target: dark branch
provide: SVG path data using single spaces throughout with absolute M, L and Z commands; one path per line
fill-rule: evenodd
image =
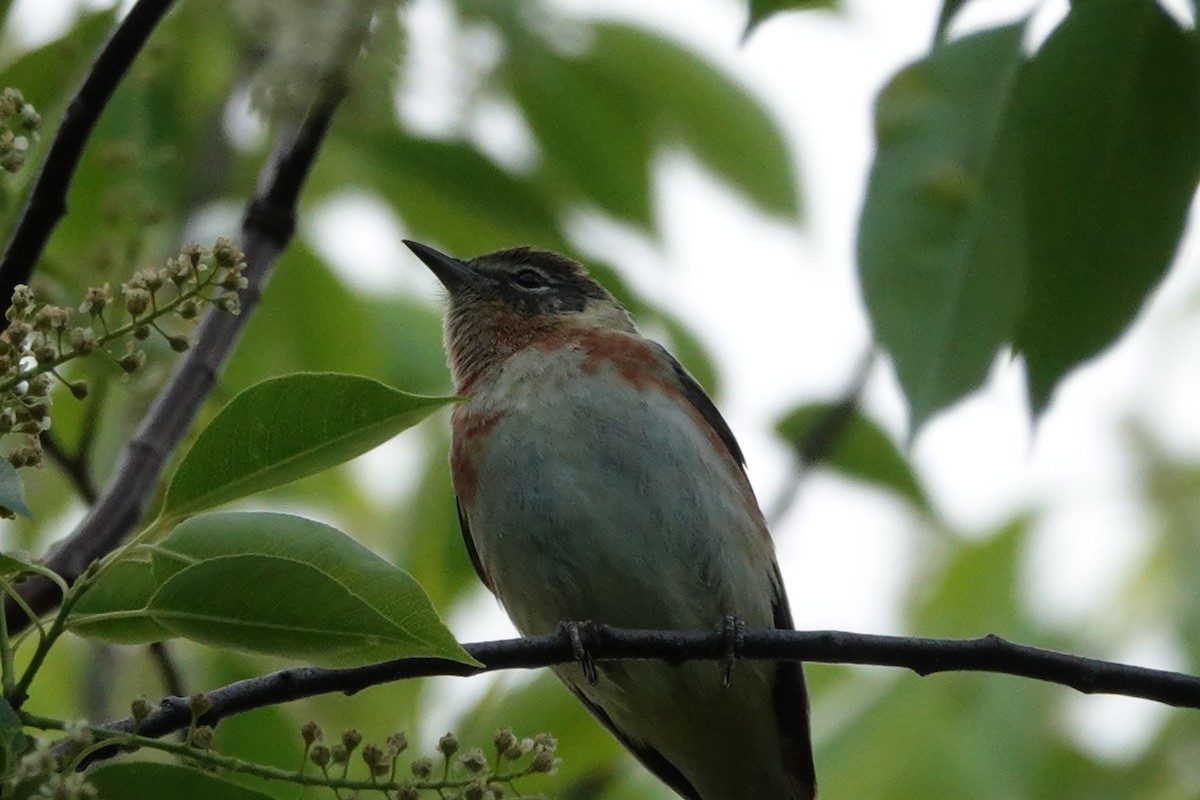
M 197 329 L 194 345 L 183 358 L 123 452 L 113 476 L 76 530 L 51 553 L 45 565 L 72 583 L 92 561 L 112 551 L 142 518 L 151 495 L 158 485 L 167 459 L 183 438 L 215 384 L 220 371 L 259 300 L 268 277 L 295 228 L 298 195 L 343 94 L 339 91 L 315 106 L 295 131 L 278 136 L 276 149 L 260 175 L 258 194 L 249 202 L 242 224 L 240 245 L 246 255 L 248 287 L 240 292 L 241 314 L 236 316 L 211 308 Z M 39 615 L 55 607 L 62 597 L 52 582 L 38 578 L 22 586 L 22 595 Z M 21 630 L 30 623 L 23 612 L 9 600 L 5 607 L 10 631 Z
M 975 671 L 1007 674 L 1064 685 L 1084 693 L 1120 694 L 1181 707 L 1200 708 L 1200 677 L 1092 659 L 1012 643 L 996 636 L 957 640 L 859 634 L 833 631 L 800 632 L 769 629 L 746 630 L 740 658 L 755 660 L 780 660 L 903 667 L 923 675 L 949 671 Z M 499 670 L 541 668 L 575 661 L 571 643 L 565 635 L 554 634 L 520 639 L 467 644 L 464 649 L 485 666 L 481 668 L 441 659 L 421 658 L 399 660 L 351 669 L 296 668 L 242 681 L 208 692 L 213 707 L 200 721 L 215 725 L 221 719 L 262 707 L 333 692 L 352 694 L 371 686 L 406 679 L 438 675 L 467 676 Z M 620 659 L 724 660 L 726 642 L 723 632 L 679 632 L 634 630 L 582 625 L 586 650 L 596 662 Z M 187 698 L 169 697 L 136 729 L 139 734 L 158 737 L 186 728 L 192 720 Z M 111 730 L 133 731 L 132 719 L 107 724 Z
M 67 210 L 66 200 L 68 188 L 92 131 L 119 83 L 161 19 L 172 5 L 172 0 L 139 0 L 116 28 L 91 67 L 83 83 L 71 101 L 44 161 L 43 166 L 0 264 L 0 297 L 9 298 L 16 285 L 28 282 L 52 232 Z

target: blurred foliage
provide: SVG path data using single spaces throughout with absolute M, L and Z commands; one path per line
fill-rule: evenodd
M 913 428 L 981 384 L 998 351 L 1009 346 L 1025 358 L 1030 402 L 1037 413 L 1045 408 L 1060 380 L 1073 368 L 1107 348 L 1126 328 L 1166 273 L 1178 245 L 1200 173 L 1200 40 L 1152 0 L 1091 0 L 1074 4 L 1068 16 L 1031 57 L 1023 51 L 1024 24 L 980 32 L 948 43 L 939 40 L 929 55 L 901 71 L 879 96 L 876 125 L 878 147 L 859 233 L 862 287 L 878 338 L 892 356 L 912 410 Z M 946 3 L 943 24 L 958 4 Z
M 878 333 L 896 361 L 918 422 L 977 384 L 1003 341 L 1032 356 L 1035 398 L 1043 403 L 1062 374 L 1117 335 L 1161 275 L 1195 179 L 1195 32 L 1181 32 L 1151 4 L 1094 0 L 1076 3 L 1069 22 L 1032 59 L 1021 55 L 1018 27 L 945 43 L 894 80 L 880 99 L 880 150 L 863 225 L 864 285 Z M 565 220 L 582 209 L 657 234 L 654 165 L 664 151 L 684 150 L 766 215 L 794 220 L 802 209 L 793 149 L 764 105 L 722 69 L 679 42 L 624 24 L 571 19 L 541 3 L 448 2 L 457 35 L 481 27 L 500 43 L 463 103 L 503 101 L 518 111 L 535 144 L 531 162 L 516 168 L 491 158 L 460 122 L 435 136 L 416 131 L 394 109 L 407 81 L 405 13 L 384 16 L 351 100 L 334 124 L 303 197 L 307 209 L 350 191 L 375 196 L 393 207 L 406 233 L 461 256 L 525 242 L 579 255 Z M 1174 798 L 1200 795 L 1200 716 L 1171 711 L 1144 746 L 1115 759 L 1098 755 L 1070 725 L 1068 690 L 992 675 L 914 675 L 815 664 L 810 667 L 819 770 L 825 797 Z M 245 96 L 257 92 L 266 51 L 282 42 L 247 26 L 247 11 L 217 0 L 185 0 L 170 13 L 100 121 L 69 196 L 70 213 L 52 238 L 35 280 L 48 300 L 68 303 L 90 285 L 119 282 L 134 268 L 158 262 L 220 209 L 241 208 L 266 152 L 267 140 L 235 135 Z M 1111 656 L 1140 628 L 1166 626 L 1193 671 L 1200 669 L 1200 539 L 1195 534 L 1200 467 L 1169 461 L 1146 435 L 1137 440 L 1152 517 L 1151 544 L 1101 626 L 1057 627 L 1021 594 L 1036 512 L 973 539 L 946 529 L 901 449 L 876 423 L 857 411 L 820 468 L 877 486 L 913 509 L 922 537 L 901 626 L 926 635 L 973 636 L 989 633 L 1068 651 Z M 298 726 L 314 717 L 328 730 L 357 727 L 375 741 L 400 728 L 427 749 L 448 724 L 472 742 L 507 724 L 524 736 L 548 729 L 560 738 L 563 769 L 528 790 L 575 800 L 665 796 L 548 673 L 466 681 L 409 682 L 258 711 L 221 723 L 217 748 L 291 769 L 301 753 Z M 419 394 L 447 391 L 438 309 L 407 295 L 363 292 L 305 243 L 306 227 L 285 254 L 202 422 L 239 391 L 264 378 L 297 370 L 352 371 Z M 447 424 L 443 414 L 408 433 L 394 473 L 363 485 L 364 461 L 272 490 L 253 504 L 328 518 L 416 576 L 444 619 L 471 607 L 481 590 L 461 541 L 446 464 Z M 146 374 L 122 383 L 102 364 L 76 367 L 98 390 L 84 403 L 57 397 L 54 433 L 103 482 L 171 362 L 159 351 Z M 123 715 L 131 699 L 163 693 L 143 649 L 121 649 L 117 680 L 87 683 L 80 676 L 101 666 L 89 644 L 68 640 L 41 675 L 31 709 L 70 718 L 99 706 Z M 49 138 L 115 14 L 81 13 L 59 39 L 31 51 L 0 49 L 0 86 L 15 85 L 44 113 Z M 78 517 L 82 504 L 60 470 L 50 467 L 27 476 L 25 498 L 36 520 L 7 523 L 5 547 L 41 552 Z M 617 260 L 593 269 L 642 322 L 658 330 L 702 384 L 715 391 L 721 376 L 693 330 L 627 283 Z M 1030 281 L 1018 292 L 1005 228 L 993 215 L 1015 203 L 1002 170 L 1015 114 L 1026 125 L 1068 105 L 1074 112 L 1052 114 L 1023 159 Z M 282 666 L 280 661 L 185 645 L 174 649 L 189 689 L 211 688 Z M 0 222 L 8 230 L 46 148 L 41 146 L 25 171 L 0 183 Z M 833 404 L 800 398 L 778 432 L 792 446 Z M 834 7 L 828 1 L 750 0 L 751 26 L 785 10 Z M 1096 147 L 1100 131 L 1117 151 L 1137 155 L 1136 171 Z M 293 798 L 294 789 L 243 777 L 255 792 Z M 1094 243 L 1074 251 L 1082 218 L 1093 221 Z M 1133 33 L 1117 30 L 1115 12 L 1136 7 Z M 884 274 L 917 261 L 930 273 Z M 963 3 L 945 0 L 945 22 Z M 1066 152 L 1079 160 L 1046 162 Z
M 818 10 L 840 10 L 842 4 L 841 0 L 749 0 L 748 5 L 749 11 L 747 25 L 747 33 L 762 22 L 774 15 L 787 11 Z

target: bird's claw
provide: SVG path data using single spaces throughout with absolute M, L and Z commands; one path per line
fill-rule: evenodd
M 595 662 L 585 645 L 583 639 L 582 628 L 586 627 L 590 630 L 594 624 L 590 622 L 581 622 L 568 621 L 560 623 L 560 630 L 567 638 L 570 643 L 573 656 L 583 672 L 585 679 L 589 684 L 594 685 L 598 682 L 598 674 Z
M 745 637 L 745 622 L 734 614 L 729 614 L 724 617 L 719 625 L 718 630 L 722 635 L 724 655 L 723 662 L 723 685 L 727 687 L 731 684 L 732 674 L 737 661 L 740 656 Z

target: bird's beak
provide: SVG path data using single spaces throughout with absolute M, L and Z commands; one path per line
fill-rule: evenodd
M 442 253 L 426 245 L 410 240 L 403 240 L 404 244 L 425 264 L 452 295 L 464 288 L 481 284 L 485 280 L 482 275 L 465 262 Z

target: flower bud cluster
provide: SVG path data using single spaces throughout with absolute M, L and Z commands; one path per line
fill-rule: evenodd
M 24 166 L 31 145 L 39 139 L 42 122 L 41 117 L 32 105 L 27 102 L 21 92 L 14 88 L 6 88 L 0 94 L 0 170 L 14 174 Z
M 68 361 L 97 352 L 107 356 L 126 376 L 138 371 L 146 364 L 147 354 L 139 343 L 156 334 L 175 352 L 184 352 L 191 346 L 187 337 L 161 327 L 167 317 L 194 320 L 207 302 L 231 314 L 240 312 L 239 292 L 246 287 L 244 256 L 229 239 L 220 238 L 210 252 L 190 243 L 163 267 L 138 270 L 115 293 L 108 283 L 88 289 L 76 309 L 39 302 L 29 286 L 17 285 L 5 315 L 8 324 L 0 332 L 0 434 L 24 434 L 25 442 L 8 452 L 7 459 L 15 467 L 39 466 L 42 456 L 39 435 L 50 427 L 51 392 L 56 379 L 63 383 L 78 401 L 88 397 L 87 381 L 65 379 L 58 369 Z M 8 90 L 0 94 L 0 126 L 20 110 L 18 93 Z M 112 353 L 105 346 L 123 340 L 125 350 Z M 0 518 L 13 515 L 0 507 Z M 0 161 L 4 142 L 0 135 Z
M 416 757 L 409 762 L 406 778 L 398 777 L 398 757 L 409 749 L 407 735 L 400 731 L 387 737 L 383 744 L 364 742 L 362 734 L 354 729 L 344 731 L 333 745 L 325 745 L 323 732 L 315 722 L 307 722 L 299 729 L 309 761 L 317 766 L 327 778 L 350 776 L 357 760 L 351 757 L 357 752 L 365 769 L 365 777 L 384 791 L 387 797 L 396 800 L 417 800 L 423 797 L 459 800 L 501 800 L 514 780 L 537 773 L 553 773 L 561 762 L 555 755 L 558 741 L 548 734 L 540 734 L 532 738 L 519 738 L 507 727 L 496 731 L 492 739 L 495 755 L 489 758 L 482 747 L 470 747 L 464 751 L 458 738 L 452 733 L 444 734 L 436 744 L 437 757 Z M 526 760 L 525 764 L 501 771 L 501 763 Z M 330 767 L 340 767 L 339 773 L 330 773 Z

